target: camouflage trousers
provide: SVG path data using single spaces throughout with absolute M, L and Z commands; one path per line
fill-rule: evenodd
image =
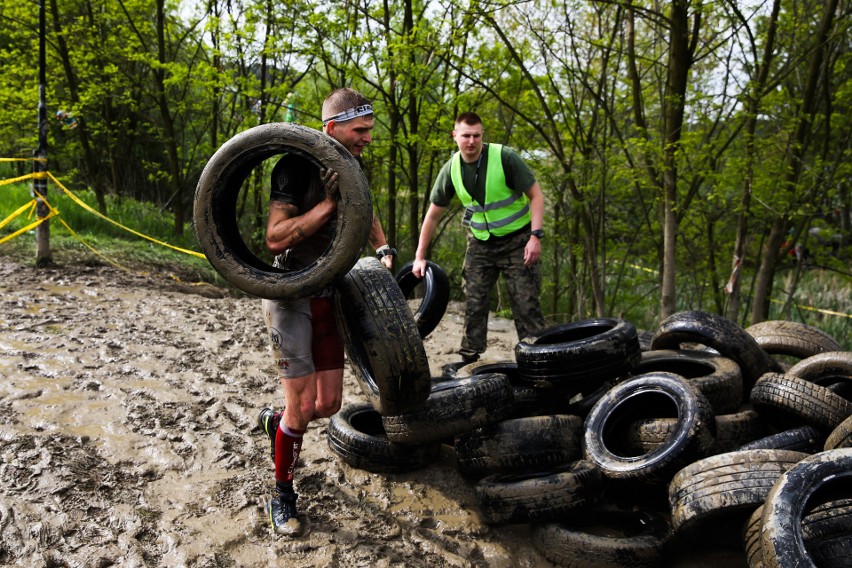
M 463 270 L 463 289 L 466 299 L 464 330 L 460 353 L 465 357 L 484 352 L 487 345 L 487 327 L 491 293 L 502 273 L 505 282 L 516 329 L 520 339 L 545 327 L 539 298 L 542 281 L 541 264 L 537 263 L 528 267 L 524 266 L 524 250 L 530 235 L 527 231 L 509 238 L 481 241 L 468 232 L 467 247 Z

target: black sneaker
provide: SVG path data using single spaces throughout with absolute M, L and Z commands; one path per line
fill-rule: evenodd
M 302 524 L 297 515 L 296 504 L 297 495 L 294 493 L 279 493 L 278 496 L 272 497 L 267 504 L 267 511 L 270 522 L 274 531 L 278 534 L 290 536 L 299 536 L 302 532 Z
M 274 463 L 275 457 L 275 443 L 276 433 L 279 427 L 283 412 L 275 412 L 271 409 L 265 407 L 260 413 L 258 420 L 261 428 L 270 440 L 271 452 L 271 458 Z

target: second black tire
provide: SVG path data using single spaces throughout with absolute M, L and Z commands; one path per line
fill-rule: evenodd
M 520 379 L 531 386 L 554 389 L 573 394 L 592 391 L 607 381 L 628 374 L 638 362 L 640 357 L 640 348 L 636 328 L 628 322 L 613 318 L 600 318 L 552 326 L 524 338 L 516 344 L 515 353 Z
M 360 260 L 336 286 L 336 301 L 337 317 L 350 365 L 367 399 L 381 415 L 399 414 L 424 402 L 430 394 L 431 374 L 425 349 L 404 296 L 393 277 L 380 261 L 372 256 Z
M 412 271 L 414 262 L 410 261 L 402 266 L 396 273 L 395 278 L 405 297 L 409 299 L 417 287 L 422 284 L 423 288 L 423 294 L 419 305 L 414 313 L 414 319 L 421 337 L 425 338 L 438 326 L 446 311 L 449 302 L 450 292 L 450 286 L 447 274 L 440 266 L 433 262 L 426 260 L 426 273 L 422 279 L 416 277 Z

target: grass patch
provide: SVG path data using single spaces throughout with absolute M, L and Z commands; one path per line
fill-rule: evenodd
M 53 191 L 48 194 L 49 203 L 59 211 L 59 217 L 50 219 L 50 248 L 53 262 L 60 265 L 79 264 L 90 266 L 111 265 L 136 270 L 141 266 L 159 271 L 176 273 L 181 279 L 207 282 L 227 287 L 225 280 L 216 272 L 205 258 L 199 258 L 147 240 L 103 220 L 78 204 L 62 192 Z M 110 198 L 107 203 L 109 218 L 146 236 L 182 249 L 194 251 L 200 250 L 192 228 L 188 223 L 182 236 L 174 235 L 174 217 L 170 214 L 159 211 L 154 205 L 127 199 Z M 0 254 L 22 263 L 35 263 L 35 228 L 0 245 Z M 28 185 L 18 184 L 0 187 L 0 222 L 31 199 Z M 0 238 L 9 235 L 26 226 L 34 220 L 25 213 L 12 220 L 0 230 Z M 94 194 L 88 190 L 74 194 L 92 208 L 97 210 Z M 74 231 L 74 235 L 60 222 L 60 218 Z

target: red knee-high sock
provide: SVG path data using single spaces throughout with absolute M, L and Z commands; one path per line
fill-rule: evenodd
M 298 430 L 287 428 L 282 420 L 276 433 L 275 446 L 276 444 L 275 459 L 275 463 L 276 481 L 280 484 L 287 484 L 292 486 L 293 476 L 294 472 L 301 448 L 303 437 L 305 430 Z

